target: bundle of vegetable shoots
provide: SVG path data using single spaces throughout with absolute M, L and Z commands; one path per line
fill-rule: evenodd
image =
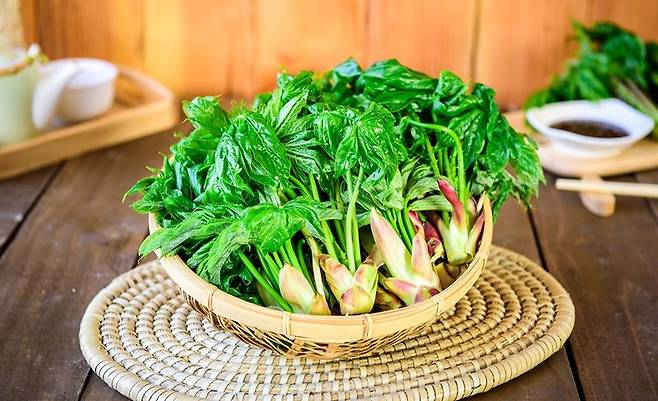
M 390 60 L 379 62 L 364 70 L 351 58 L 319 78 L 306 71 L 296 75 L 279 74 L 275 91 L 258 95 L 250 108 L 239 104 L 226 112 L 215 97 L 200 97 L 183 104 L 184 113 L 195 129 L 172 147 L 161 170 L 151 169 L 153 175 L 138 181 L 126 195 L 142 195 L 132 206 L 139 213 L 154 213 L 162 228 L 148 237 L 139 248 L 142 255 L 159 248 L 164 255 L 179 254 L 200 277 L 228 293 L 254 303 L 306 314 L 356 314 L 400 307 L 425 300 L 450 284 L 474 255 L 482 229 L 481 205 L 475 201 L 485 192 L 490 197 L 495 214 L 510 194 L 527 205 L 543 178 L 533 141 L 511 128 L 494 101 L 492 89 L 477 83 L 471 88 L 447 70 L 435 79 Z
M 658 140 L 658 108 L 655 103 L 658 99 L 658 43 L 645 43 L 639 37 L 613 24 L 602 22 L 594 24 L 590 29 L 577 22 L 573 23 L 579 47 L 576 58 L 568 61 L 562 74 L 554 77 L 549 87 L 533 93 L 526 101 L 525 108 L 539 107 L 545 104 L 559 101 L 583 99 L 596 100 L 613 97 L 617 97 L 649 116 L 657 123 L 651 135 Z

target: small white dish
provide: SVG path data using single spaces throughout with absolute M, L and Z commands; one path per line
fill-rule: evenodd
M 618 99 L 604 99 L 596 102 L 583 100 L 552 103 L 539 108 L 533 108 L 527 111 L 526 116 L 529 123 L 552 143 L 558 151 L 573 156 L 581 158 L 603 158 L 613 156 L 623 151 L 648 135 L 653 128 L 654 122 L 651 118 Z M 613 125 L 623 129 L 628 135 L 623 137 L 607 138 L 590 137 L 551 127 L 551 125 L 561 122 L 576 120 L 596 121 Z
M 87 120 L 98 116 L 109 110 L 113 103 L 115 88 L 115 81 L 118 74 L 117 68 L 112 64 L 103 60 L 87 58 L 58 59 L 42 67 L 47 71 L 57 71 L 68 63 L 73 63 L 78 70 L 68 82 L 63 90 L 57 106 L 56 116 L 68 122 L 77 122 Z

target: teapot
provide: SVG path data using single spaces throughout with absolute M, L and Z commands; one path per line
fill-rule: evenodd
M 70 79 L 76 74 L 77 70 L 75 63 L 71 62 L 61 63 L 57 69 L 45 70 L 41 68 L 41 62 L 44 58 L 38 45 L 32 45 L 27 51 L 17 48 L 6 50 L 0 50 L 0 146 L 21 141 L 35 135 L 46 128 L 55 112 L 61 94 Z

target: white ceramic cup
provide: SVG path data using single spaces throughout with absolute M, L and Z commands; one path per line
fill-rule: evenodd
M 61 95 L 56 112 L 56 116 L 68 122 L 79 122 L 99 116 L 109 110 L 113 103 L 115 88 L 115 81 L 118 74 L 117 68 L 112 64 L 103 60 L 86 58 L 75 58 L 54 61 L 43 67 L 47 74 L 60 69 L 63 63 L 72 62 L 76 65 L 77 71 L 65 87 Z

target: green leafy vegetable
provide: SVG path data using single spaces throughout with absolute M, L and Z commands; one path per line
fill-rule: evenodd
M 440 290 L 439 275 L 433 269 L 459 272 L 459 263 L 467 263 L 473 256 L 483 222 L 474 200 L 485 192 L 492 198 L 495 212 L 510 194 L 527 204 L 543 178 L 533 141 L 513 130 L 497 107 L 492 89 L 477 83 L 471 88 L 447 70 L 436 79 L 410 69 L 393 60 L 381 61 L 364 70 L 351 58 L 324 75 L 316 78 L 312 73 L 280 74 L 274 92 L 257 95 L 251 107 L 236 106 L 228 113 L 215 97 L 202 97 L 183 103 L 183 109 L 194 130 L 172 147 L 161 168 L 135 184 L 125 196 L 142 195 L 132 206 L 139 213 L 154 213 L 162 228 L 149 236 L 140 247 L 140 255 L 159 249 L 165 255 L 179 254 L 199 276 L 228 293 L 252 302 L 300 313 L 367 313 L 379 299 L 378 309 L 423 301 Z M 385 260 L 381 259 L 383 243 L 388 244 Z
M 658 108 L 655 103 L 658 99 L 658 44 L 652 42 L 646 43 L 637 36 L 611 23 L 599 22 L 588 28 L 577 22 L 573 24 L 579 46 L 576 58 L 568 62 L 563 73 L 553 78 L 549 86 L 534 93 L 526 100 L 525 109 L 538 107 L 551 102 L 580 99 L 597 100 L 612 97 L 617 97 L 649 116 L 657 123 L 652 133 L 654 138 L 658 139 Z

